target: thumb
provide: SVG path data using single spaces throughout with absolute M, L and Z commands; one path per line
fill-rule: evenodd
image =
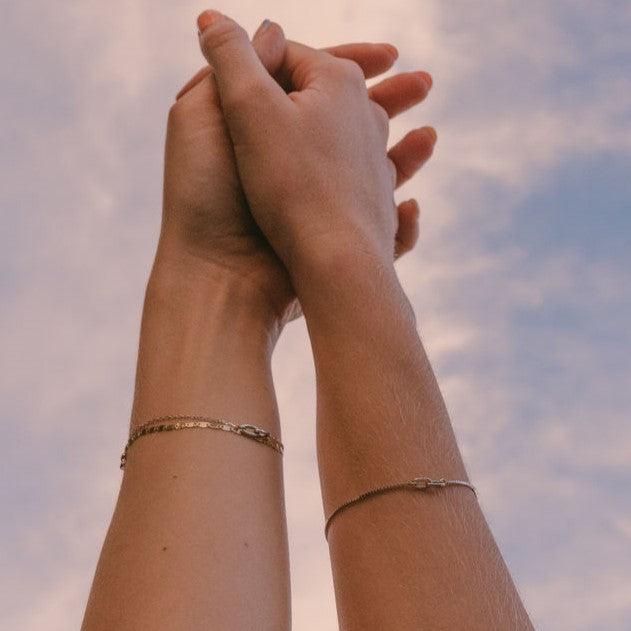
M 262 102 L 275 101 L 286 95 L 269 74 L 259 58 L 245 30 L 231 19 L 216 11 L 206 11 L 199 16 L 198 21 L 200 46 L 203 54 L 214 70 L 223 111 L 229 123 L 233 113 L 238 115 L 238 119 L 247 120 L 249 113 L 255 110 L 260 111 Z
M 282 64 L 284 57 L 286 45 L 286 40 L 282 29 L 278 24 L 265 20 L 261 25 L 254 35 L 252 40 L 256 53 L 266 69 L 273 77 L 278 72 Z M 207 64 L 190 79 L 178 93 L 175 98 L 178 100 L 191 90 L 212 73 L 212 67 Z
M 285 36 L 281 27 L 278 24 L 265 19 L 252 38 L 252 43 L 256 53 L 264 67 L 270 75 L 274 77 L 281 67 L 285 56 L 286 42 Z

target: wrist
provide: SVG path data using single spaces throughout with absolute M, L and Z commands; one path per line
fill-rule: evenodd
M 248 277 L 234 268 L 214 261 L 207 261 L 180 253 L 167 255 L 159 249 L 148 281 L 146 299 L 155 308 L 164 308 L 168 303 L 171 313 L 179 311 L 198 312 L 204 316 L 199 324 L 209 330 L 221 328 L 223 335 L 234 333 L 240 335 L 247 332 L 249 338 L 265 345 L 271 353 L 283 327 L 283 314 L 278 312 L 269 297 L 265 287 L 254 275 Z
M 394 265 L 394 254 L 384 254 L 374 248 L 360 247 L 355 243 L 341 247 L 331 247 L 302 260 L 301 265 L 295 267 L 292 276 L 292 281 L 307 320 L 322 319 L 340 320 L 346 314 L 353 320 L 365 310 L 373 310 L 383 303 L 395 304 L 399 305 L 398 318 L 404 317 L 415 325 L 415 317 L 410 304 L 400 284 Z
M 283 257 L 297 294 L 318 284 L 327 285 L 336 279 L 338 283 L 346 283 L 346 277 L 342 272 L 346 270 L 353 274 L 365 272 L 369 274 L 375 272 L 394 271 L 394 237 L 384 236 L 384 232 L 389 232 L 383 228 L 370 230 L 365 226 L 347 226 L 298 240 L 292 242 L 291 250 Z
M 233 276 L 219 270 L 184 270 L 157 260 L 147 285 L 142 319 L 135 394 L 132 415 L 132 427 L 164 414 L 189 414 L 225 418 L 232 420 L 256 418 L 261 412 L 247 406 L 248 397 L 236 405 L 234 392 L 258 392 L 262 401 L 273 401 L 271 379 L 271 356 L 278 334 L 265 316 L 258 312 L 259 306 L 251 300 L 250 290 L 242 287 Z M 271 402 L 267 407 L 266 418 L 274 419 L 277 413 Z

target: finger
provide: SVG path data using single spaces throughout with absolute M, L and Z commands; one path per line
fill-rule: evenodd
M 337 58 L 348 59 L 354 61 L 361 67 L 366 79 L 377 76 L 385 72 L 391 68 L 398 57 L 398 52 L 396 48 L 389 44 L 357 43 L 352 43 L 321 49 Z
M 263 104 L 279 106 L 286 101 L 285 93 L 268 72 L 259 58 L 245 30 L 234 21 L 216 11 L 206 11 L 197 18 L 200 32 L 200 47 L 209 64 L 213 67 L 224 113 L 229 126 L 231 116 L 237 116 L 242 124 L 256 124 Z
M 183 87 L 178 93 L 175 98 L 177 102 L 178 100 L 199 83 L 207 76 L 212 72 L 212 68 L 207 65 L 198 71 Z
M 390 172 L 390 173 L 393 191 L 396 187 L 396 183 L 398 179 L 399 175 L 398 174 L 398 170 L 395 164 L 391 159 L 387 159 L 387 165 Z
M 351 59 L 360 66 L 368 80 L 390 70 L 399 55 L 399 51 L 391 44 L 342 44 L 338 46 L 331 46 L 322 50 L 340 59 Z M 211 66 L 204 66 L 177 94 L 175 100 L 182 98 L 185 94 L 208 76 L 212 71 Z M 280 30 L 277 24 L 265 20 L 254 35 L 252 42 L 259 53 L 268 49 L 258 50 L 256 41 L 266 33 L 264 39 L 268 39 L 271 32 Z M 277 68 L 271 70 L 263 58 L 260 59 L 271 74 L 275 74 Z M 391 86 L 391 91 L 396 90 L 397 86 Z
M 255 49 L 259 58 L 269 73 L 273 75 L 278 69 L 282 62 L 282 56 L 284 52 L 285 40 L 282 30 L 278 25 L 265 19 L 254 35 L 252 41 Z M 212 73 L 212 68 L 208 65 L 197 72 L 185 85 L 176 96 L 176 100 L 178 100 L 210 74 Z
M 391 53 L 380 44 L 375 45 L 365 44 L 349 44 L 343 45 L 338 48 L 317 50 L 294 41 L 287 40 L 284 61 L 282 67 L 275 77 L 279 84 L 287 92 L 301 91 L 308 87 L 317 88 L 319 83 L 324 80 L 328 82 L 337 77 L 346 85 L 351 81 L 365 89 L 366 72 L 370 75 L 382 68 L 386 69 L 392 65 L 394 58 Z M 384 49 L 389 60 L 385 62 Z M 381 47 L 381 52 L 376 51 Z M 331 54 L 332 49 L 336 54 Z M 369 50 L 372 45 L 373 49 Z
M 418 204 L 415 199 L 410 199 L 398 205 L 397 209 L 398 217 L 398 228 L 395 240 L 395 259 L 397 259 L 414 248 L 418 240 L 419 234 L 419 218 L 420 212 Z
M 403 112 L 424 100 L 432 86 L 432 78 L 428 73 L 421 71 L 420 72 L 404 73 L 384 80 L 368 89 L 370 98 L 383 107 L 391 118 Z
M 389 150 L 388 156 L 396 166 L 397 172 L 397 179 L 396 186 L 397 188 L 407 181 L 412 178 L 415 174 L 431 156 L 433 151 L 437 136 L 435 130 L 431 127 L 423 127 L 411 131 L 398 143 Z
M 275 75 L 278 71 L 282 64 L 285 51 L 286 41 L 282 28 L 278 24 L 266 19 L 263 22 L 255 33 L 252 39 L 252 44 L 255 51 L 263 66 L 271 76 Z

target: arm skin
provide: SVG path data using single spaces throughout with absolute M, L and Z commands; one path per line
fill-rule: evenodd
M 288 554 L 282 474 L 282 456 L 270 448 L 240 436 L 221 431 L 203 429 L 178 431 L 144 436 L 131 446 L 115 511 L 101 554 L 83 624 L 83 630 L 116 630 L 289 629 L 291 622 Z M 280 427 L 271 377 L 270 358 L 275 336 L 264 327 L 263 309 L 236 279 L 211 267 L 196 277 L 157 263 L 148 284 L 142 322 L 133 424 L 166 414 L 199 414 L 260 426 L 280 439 Z
M 295 313 L 295 298 L 286 271 L 254 224 L 241 191 L 212 76 L 206 70 L 187 84 L 170 113 L 166 147 L 163 222 L 156 260 L 147 287 L 142 323 L 131 428 L 165 414 L 202 415 L 257 425 L 282 440 L 270 369 L 270 356 L 284 322 Z M 146 435 L 131 446 L 115 511 L 100 556 L 82 627 L 83 631 L 175 631 L 205 629 L 275 631 L 291 628 L 288 552 L 282 474 L 282 456 L 271 448 L 223 431 L 201 429 Z M 417 79 L 406 75 L 375 85 L 374 101 L 382 101 L 394 115 L 426 96 Z M 341 46 L 328 52 L 353 59 L 370 75 L 377 75 L 391 67 L 394 58 L 387 47 L 366 44 Z M 284 38 L 277 24 L 254 41 L 266 71 L 273 72 L 283 53 Z M 402 253 L 412 248 L 416 239 L 416 204 L 409 204 L 400 210 L 397 246 Z M 431 153 L 431 146 L 403 143 L 397 177 L 414 172 Z
M 255 424 L 282 440 L 270 368 L 271 352 L 294 298 L 286 273 L 252 222 L 234 170 L 231 147 L 212 80 L 207 78 L 175 103 L 169 113 L 166 143 L 162 229 L 143 311 L 131 429 L 159 416 L 184 414 L 219 417 L 238 424 Z M 232 433 L 207 429 L 194 429 L 142 436 L 131 446 L 114 515 L 99 559 L 82 627 L 83 631 L 177 631 L 258 629 L 276 631 L 291 627 L 289 565 L 282 474 L 282 455 L 268 447 Z M 266 68 L 273 71 L 284 51 L 282 31 L 275 31 L 255 42 Z
M 346 275 L 334 284 L 324 264 L 296 285 L 310 333 L 317 375 L 317 448 L 325 516 L 350 499 L 370 489 L 422 477 L 468 480 L 443 400 L 417 332 L 413 313 L 392 268 L 343 256 Z M 365 500 L 334 517 L 328 535 L 340 627 L 344 631 L 379 629 L 450 631 L 524 630 L 533 628 L 476 499 L 469 489 L 451 486 L 431 492 L 398 491 Z
M 350 499 L 371 489 L 420 477 L 468 479 L 442 398 L 417 332 L 414 314 L 394 272 L 391 236 L 395 230 L 391 169 L 386 156 L 387 118 L 370 103 L 364 81 L 354 66 L 289 42 L 281 72 L 294 89 L 286 95 L 261 70 L 245 34 L 232 20 L 213 11 L 201 19 L 201 50 L 213 65 L 242 183 L 255 219 L 287 267 L 307 321 L 316 364 L 318 456 L 325 516 Z M 386 630 L 407 631 L 448 631 L 529 630 L 533 628 L 473 493 L 463 487 L 449 487 L 433 492 L 394 492 L 363 501 L 338 515 L 330 526 L 329 542 L 340 628 L 344 631 Z M 256 106 L 247 95 L 257 94 Z

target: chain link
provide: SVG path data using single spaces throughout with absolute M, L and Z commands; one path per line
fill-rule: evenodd
M 223 419 L 186 415 L 170 415 L 153 419 L 138 427 L 132 432 L 121 456 L 120 469 L 124 468 L 127 461 L 128 450 L 135 441 L 142 436 L 149 434 L 183 429 L 200 428 L 217 429 L 234 433 L 245 437 L 270 447 L 282 455 L 284 451 L 282 443 L 267 431 L 250 424 L 236 424 Z
M 382 494 L 391 491 L 407 488 L 414 490 L 426 491 L 434 487 L 441 488 L 452 485 L 458 485 L 467 487 L 471 489 L 477 498 L 477 493 L 475 487 L 467 481 L 457 480 L 446 480 L 443 478 L 436 480 L 426 477 L 417 477 L 411 481 L 397 484 L 379 487 L 365 492 L 343 504 L 333 511 L 326 521 L 324 532 L 328 541 L 328 532 L 332 519 L 338 514 L 349 507 L 370 497 Z

